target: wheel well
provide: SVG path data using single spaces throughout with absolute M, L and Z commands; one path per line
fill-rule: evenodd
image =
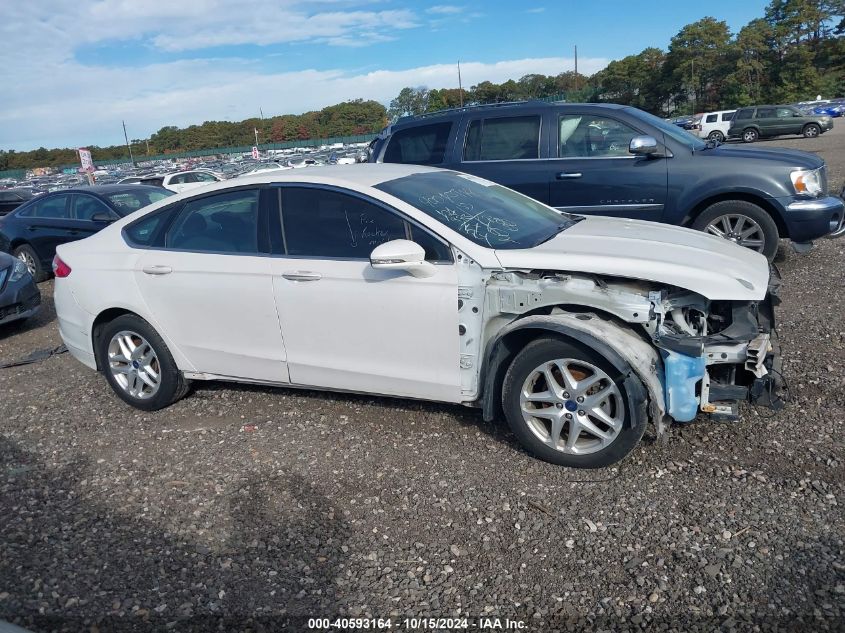
M 706 208 L 713 204 L 728 200 L 742 200 L 755 204 L 765 210 L 774 221 L 777 226 L 779 237 L 784 238 L 789 237 L 787 228 L 782 219 L 773 206 L 765 199 L 752 194 L 740 193 L 725 193 L 705 199 L 697 204 L 691 211 L 683 223 L 683 225 L 689 227 Z
M 98 346 L 100 333 L 105 325 L 120 316 L 127 314 L 135 314 L 129 310 L 121 308 L 110 308 L 102 312 L 96 317 L 92 326 L 92 340 L 98 372 L 102 369 L 99 365 L 98 356 L 96 352 Z
M 820 128 L 820 126 L 818 123 L 814 122 L 807 122 L 802 128 L 802 130 L 804 130 L 808 127 L 810 126 L 814 126 Z

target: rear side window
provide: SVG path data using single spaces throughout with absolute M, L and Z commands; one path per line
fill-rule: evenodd
M 718 118 L 718 114 L 711 114 L 707 116 L 705 122 L 710 123 L 717 122 Z
M 444 161 L 447 142 L 452 126 L 452 122 L 443 122 L 433 124 L 417 126 L 397 131 L 391 135 L 389 143 L 382 160 L 386 163 L 397 163 L 431 165 L 442 164 Z
M 258 211 L 259 189 L 247 189 L 208 196 L 188 202 L 167 232 L 164 245 L 168 248 L 204 252 L 227 253 L 254 253 L 258 252 L 257 241 Z
M 23 211 L 19 213 L 20 216 L 27 217 L 47 218 L 56 219 L 69 219 L 69 212 L 67 203 L 69 195 L 56 195 L 39 201 L 29 206 Z
M 172 206 L 146 215 L 123 229 L 123 233 L 126 240 L 130 245 L 135 246 L 147 247 L 154 246 L 161 246 L 162 240 L 158 238 L 176 210 L 178 206 Z
M 754 112 L 754 108 L 747 108 L 745 109 L 741 109 L 736 112 L 735 119 L 737 120 L 741 120 L 752 119 Z
M 726 122 L 726 121 L 730 121 L 734 118 L 735 111 L 730 111 L 732 112 L 728 112 L 722 113 L 721 117 L 721 121 Z
M 521 116 L 479 120 L 473 121 L 467 131 L 463 157 L 464 161 L 521 160 L 539 158 L 540 126 L 541 117 L 537 116 Z
M 770 118 L 774 118 L 776 115 L 776 108 L 757 108 L 757 118 L 759 119 Z

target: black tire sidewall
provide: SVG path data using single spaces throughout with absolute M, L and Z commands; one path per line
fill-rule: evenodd
M 619 371 L 606 359 L 596 352 L 583 345 L 562 338 L 544 337 L 533 341 L 515 356 L 504 377 L 502 392 L 502 404 L 509 426 L 524 449 L 541 460 L 563 466 L 579 468 L 602 468 L 618 462 L 633 450 L 643 435 L 647 422 L 644 406 L 642 411 L 631 411 L 625 387 L 619 376 Z M 610 446 L 595 453 L 584 455 L 565 454 L 549 447 L 533 434 L 522 417 L 519 394 L 523 384 L 530 372 L 544 362 L 555 358 L 576 358 L 590 363 L 604 370 L 613 380 L 620 392 L 625 412 L 623 427 L 616 439 Z
M 723 134 L 719 130 L 715 130 L 708 135 L 709 140 L 720 143 L 724 142 L 725 138 Z
M 754 142 L 759 139 L 759 134 L 756 129 L 752 128 L 744 130 L 741 137 L 744 142 Z M 752 138 L 748 139 L 744 138 L 746 134 L 751 134 Z
M 772 217 L 760 206 L 746 200 L 725 200 L 713 204 L 706 208 L 695 220 L 692 225 L 693 229 L 704 231 L 709 223 L 714 219 L 722 215 L 733 214 L 742 214 L 752 219 L 760 225 L 763 230 L 765 242 L 762 254 L 771 262 L 777 253 L 780 238 L 777 225 Z
M 814 138 L 819 136 L 821 132 L 820 126 L 816 124 L 807 124 L 802 131 L 803 136 L 807 138 Z M 815 130 L 815 134 L 808 134 L 808 131 L 812 129 Z
M 163 408 L 173 403 L 181 394 L 184 380 L 165 342 L 149 323 L 136 315 L 127 314 L 118 317 L 104 326 L 99 333 L 96 352 L 98 364 L 116 395 L 129 405 L 142 410 L 151 411 Z M 161 381 L 158 392 L 151 398 L 142 400 L 132 397 L 119 386 L 109 370 L 108 353 L 108 345 L 115 333 L 124 330 L 133 331 L 145 338 L 152 346 L 159 360 Z
M 49 277 L 49 273 L 44 268 L 38 255 L 33 248 L 33 247 L 28 244 L 24 244 L 15 248 L 13 253 L 17 258 L 19 253 L 25 251 L 32 257 L 35 267 L 35 273 L 33 277 L 36 283 L 44 281 Z

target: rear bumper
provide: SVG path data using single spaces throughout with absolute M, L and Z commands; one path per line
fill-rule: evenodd
M 787 228 L 789 237 L 793 242 L 804 243 L 816 239 L 829 236 L 837 237 L 843 233 L 843 219 L 845 219 L 845 203 L 841 198 L 834 196 L 809 200 L 790 198 L 778 200 L 784 210 L 782 216 Z
M 70 354 L 79 361 L 92 369 L 96 369 L 96 365 L 91 334 L 94 317 L 80 307 L 67 283 L 57 279 L 54 290 L 54 299 L 60 335 Z

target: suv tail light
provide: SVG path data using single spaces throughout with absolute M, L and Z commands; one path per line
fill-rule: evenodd
M 64 262 L 61 259 L 58 255 L 55 255 L 52 265 L 52 269 L 54 273 L 56 278 L 65 278 L 69 276 L 71 272 L 71 268 Z

